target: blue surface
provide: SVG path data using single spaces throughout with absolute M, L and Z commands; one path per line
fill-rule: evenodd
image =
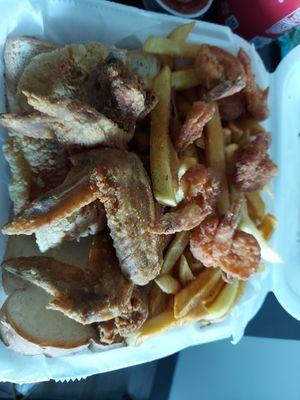
M 293 400 L 300 400 L 300 382 L 299 378 L 300 364 L 300 342 L 296 341 L 256 338 L 244 338 L 236 345 L 232 345 L 229 340 L 216 342 L 187 349 L 181 352 L 178 360 L 170 393 L 169 400 L 198 400 L 202 399 L 209 400 Z

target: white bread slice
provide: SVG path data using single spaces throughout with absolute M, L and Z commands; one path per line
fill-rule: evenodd
M 134 72 L 142 78 L 154 78 L 158 73 L 160 69 L 160 64 L 159 60 L 155 55 L 143 52 L 139 50 L 131 50 L 133 51 L 128 51 L 126 61 L 126 65 L 130 70 Z
M 27 355 L 44 354 L 52 357 L 65 355 L 76 352 L 88 347 L 92 339 L 97 341 L 97 333 L 93 326 L 86 325 L 82 325 L 68 318 L 56 311 L 46 309 L 46 305 L 51 301 L 51 297 L 42 290 L 38 288 L 27 288 L 29 289 L 15 291 L 6 301 L 2 307 L 0 329 L 1 338 L 7 347 L 17 352 Z
M 21 278 L 8 272 L 9 271 L 2 270 L 2 285 L 4 290 L 7 295 L 12 294 L 15 290 L 20 289 L 24 289 L 28 287 L 32 287 L 33 285 Z
M 61 182 L 64 178 L 68 169 L 65 151 L 53 140 L 47 142 L 31 138 L 25 138 L 22 140 L 12 135 L 3 146 L 3 151 L 12 172 L 12 178 L 9 185 L 10 196 L 14 205 L 14 212 L 17 213 L 23 208 L 26 203 L 39 194 Z M 54 50 L 58 46 L 29 37 L 22 36 L 20 37 L 11 37 L 6 40 L 4 51 L 4 60 L 6 91 L 7 95 L 8 105 L 10 112 L 19 112 L 21 111 L 15 101 L 15 97 L 19 80 L 26 66 L 30 63 L 31 59 L 38 54 Z
M 19 80 L 25 67 L 35 55 L 54 50 L 57 46 L 50 43 L 38 40 L 38 39 L 26 36 L 18 36 L 16 37 L 9 37 L 6 41 L 4 51 L 5 79 L 6 83 L 7 99 L 10 111 L 12 112 L 19 111 L 15 103 L 15 97 Z

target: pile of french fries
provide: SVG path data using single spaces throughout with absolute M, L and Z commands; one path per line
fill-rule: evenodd
M 214 116 L 206 126 L 205 136 L 179 154 L 175 152 L 170 136 L 170 115 L 173 100 L 179 117 L 184 120 L 197 96 L 196 88 L 199 83 L 193 67 L 193 61 L 197 53 L 198 45 L 186 42 L 187 38 L 195 23 L 190 23 L 177 28 L 167 37 L 149 37 L 144 44 L 143 51 L 154 54 L 159 58 L 162 67 L 152 83 L 152 87 L 158 96 L 159 102 L 151 115 L 150 142 L 150 165 L 153 191 L 156 201 L 163 206 L 174 207 L 185 197 L 180 187 L 180 179 L 187 170 L 196 163 L 203 163 L 215 170 L 221 179 L 222 190 L 217 202 L 217 210 L 220 215 L 228 209 L 231 197 L 235 195 L 236 191 L 231 184 L 236 152 L 245 145 L 255 136 L 264 131 L 261 125 L 251 117 L 243 117 L 233 121 L 222 123 L 216 102 Z M 160 275 L 153 281 L 149 294 L 150 317 L 138 332 L 128 340 L 132 344 L 138 344 L 148 338 L 172 328 L 201 320 L 204 324 L 219 322 L 224 319 L 243 294 L 245 282 L 236 280 L 231 283 L 225 283 L 218 268 L 206 268 L 193 257 L 189 249 L 190 232 L 180 232 L 173 236 L 164 253 L 164 260 Z M 248 205 L 244 209 L 239 228 L 253 235 L 260 244 L 263 260 L 269 262 L 281 262 L 280 256 L 267 243 L 276 227 L 277 221 L 275 216 L 267 213 L 262 194 L 259 191 L 245 194 Z M 267 185 L 264 189 L 266 195 L 272 196 L 272 190 Z

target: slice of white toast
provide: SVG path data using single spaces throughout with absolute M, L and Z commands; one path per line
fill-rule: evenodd
M 35 55 L 54 50 L 57 46 L 53 44 L 39 40 L 35 38 L 26 36 L 19 36 L 17 37 L 10 37 L 6 40 L 4 52 L 5 78 L 8 104 L 11 112 L 19 110 L 15 102 L 15 98 L 18 82 L 22 74 L 25 67 Z
M 0 334 L 2 340 L 8 348 L 25 355 L 31 355 L 42 354 L 53 357 L 57 356 L 61 356 L 76 352 L 88 347 L 91 341 L 97 341 L 97 333 L 94 327 L 90 325 L 82 325 L 66 317 L 62 314 L 56 311 L 46 309 L 46 305 L 51 301 L 51 297 L 42 290 L 38 288 L 28 288 L 24 290 L 17 290 L 7 298 L 1 310 L 0 321 Z
M 39 139 L 29 138 L 21 139 L 15 136 L 10 136 L 7 141 L 3 146 L 3 153 L 9 164 L 12 174 L 12 178 L 9 185 L 10 196 L 14 205 L 14 212 L 18 213 L 30 199 L 45 191 L 45 188 L 53 187 L 64 179 L 68 171 L 68 164 L 65 150 L 60 147 L 54 140 L 43 141 Z M 4 59 L 5 79 L 8 108 L 10 112 L 21 112 L 15 100 L 19 80 L 25 68 L 36 55 L 54 50 L 58 46 L 30 37 L 23 36 L 19 37 L 11 37 L 7 38 L 4 49 Z

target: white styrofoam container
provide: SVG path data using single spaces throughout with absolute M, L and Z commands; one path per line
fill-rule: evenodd
M 231 337 L 235 343 L 242 335 L 245 327 L 261 306 L 268 291 L 273 291 L 281 304 L 295 318 L 300 319 L 300 284 L 299 273 L 300 266 L 299 243 L 300 178 L 299 143 L 300 119 L 300 47 L 295 48 L 283 61 L 273 75 L 268 73 L 253 46 L 241 38 L 235 35 L 226 27 L 198 21 L 190 37 L 191 42 L 213 44 L 235 53 L 242 46 L 251 57 L 254 71 L 258 82 L 262 87 L 270 86 L 270 98 L 271 118 L 263 123 L 266 129 L 272 132 L 273 141 L 271 152 L 280 169 L 278 177 L 274 180 L 275 202 L 269 208 L 279 219 L 279 226 L 272 243 L 285 261 L 280 265 L 269 265 L 265 271 L 251 278 L 244 296 L 224 322 L 201 329 L 196 325 L 178 328 L 150 340 L 138 347 L 123 347 L 100 353 L 93 353 L 86 351 L 71 356 L 53 359 L 42 356 L 26 357 L 10 351 L 0 344 L 0 380 L 22 383 L 27 382 L 36 382 L 50 379 L 65 380 L 85 377 L 96 373 L 109 371 L 149 361 L 166 356 L 189 346 Z M 109 44 L 113 43 L 120 47 L 136 48 L 150 35 L 166 35 L 175 27 L 188 20 L 162 14 L 158 14 L 99 0 L 0 0 L 0 49 L 2 53 L 7 35 L 32 35 L 47 40 L 60 43 L 78 43 L 94 40 Z M 1 226 L 7 221 L 10 206 L 7 190 L 9 175 L 7 166 L 1 153 L 0 160 L 0 220 Z M 1 59 L 0 66 L 0 112 L 4 111 L 3 63 Z M 5 248 L 5 238 L 0 236 L 0 259 L 2 259 Z M 0 287 L 0 305 L 6 296 Z

